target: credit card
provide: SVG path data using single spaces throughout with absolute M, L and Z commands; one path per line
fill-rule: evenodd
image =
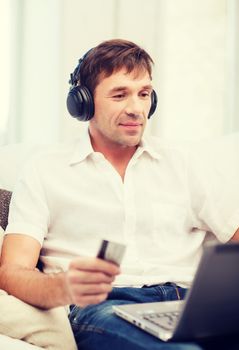
M 97 256 L 97 257 L 102 259 L 105 260 L 110 261 L 118 265 L 120 265 L 122 261 L 126 249 L 126 245 L 121 243 L 114 242 L 106 240 L 102 240 Z

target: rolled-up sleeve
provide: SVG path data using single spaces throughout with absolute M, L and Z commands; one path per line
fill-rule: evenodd
M 189 171 L 190 193 L 195 220 L 195 226 L 206 229 L 214 234 L 222 242 L 227 242 L 233 235 L 239 226 L 239 134 L 237 133 L 230 136 L 224 137 L 214 142 L 208 143 L 201 149 L 193 149 L 189 158 Z

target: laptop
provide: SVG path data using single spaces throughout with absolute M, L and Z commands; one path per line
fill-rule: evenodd
M 186 296 L 185 300 L 132 304 L 113 306 L 113 311 L 120 317 L 149 333 L 159 338 L 164 341 L 183 341 L 201 339 L 213 336 L 226 335 L 238 333 L 239 329 L 239 243 L 235 242 L 230 242 L 225 244 L 213 243 L 206 245 L 191 287 Z

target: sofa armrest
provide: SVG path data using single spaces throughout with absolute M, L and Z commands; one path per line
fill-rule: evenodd
M 20 340 L 14 339 L 4 335 L 0 334 L 0 349 L 4 349 L 19 350 L 41 350 L 44 348 L 40 348 L 25 342 Z

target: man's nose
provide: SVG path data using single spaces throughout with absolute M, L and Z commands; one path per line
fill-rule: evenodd
M 135 97 L 131 97 L 127 102 L 126 108 L 125 110 L 128 115 L 133 116 L 137 116 L 135 117 L 142 115 L 142 104 L 139 98 Z

